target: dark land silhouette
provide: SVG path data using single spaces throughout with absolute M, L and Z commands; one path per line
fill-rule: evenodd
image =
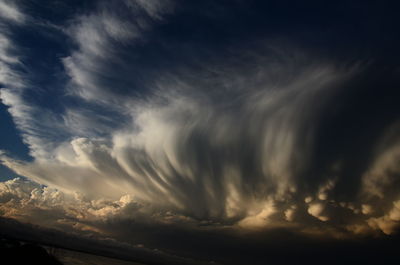
M 11 262 L 2 264 L 19 264 L 23 265 L 27 264 L 31 265 L 42 264 L 64 264 L 55 258 L 57 255 L 50 255 L 48 249 L 53 249 L 56 254 L 67 255 L 76 261 L 80 259 L 87 260 L 97 256 L 99 262 L 94 264 L 110 264 L 110 265 L 127 263 L 137 265 L 204 265 L 210 263 L 191 259 L 169 254 L 161 251 L 138 247 L 129 246 L 125 244 L 120 244 L 95 238 L 91 238 L 61 231 L 54 229 L 46 228 L 27 223 L 22 223 L 14 219 L 8 218 L 0 217 L 0 241 L 2 242 L 0 248 L 0 257 L 5 256 Z M 78 262 L 66 262 L 65 265 L 72 264 L 88 264 L 83 261 Z M 43 258 L 43 261 L 33 262 L 35 257 Z M 56 263 L 45 263 L 47 262 L 58 262 Z M 211 263 L 214 265 L 218 265 L 218 263 Z M 109 258 L 109 262 L 105 261 Z
M 50 254 L 48 252 L 44 247 L 35 244 L 29 243 L 23 243 L 19 241 L 5 238 L 1 238 L 0 243 L 0 256 L 2 259 L 2 264 L 7 264 L 30 265 L 38 264 L 45 265 L 63 265 L 57 258 Z

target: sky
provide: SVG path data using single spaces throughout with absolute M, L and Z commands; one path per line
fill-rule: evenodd
M 392 258 L 400 226 L 400 49 L 399 21 L 396 1 L 354 1 L 160 0 L 70 1 L 0 0 L 0 216 L 66 233 L 158 250 L 182 257 L 225 264 L 265 264 L 265 254 L 271 264 L 288 264 L 298 257 L 306 264 L 337 262 L 326 258 L 336 251 L 346 257 L 378 264 Z M 362 250 L 375 248 L 379 242 L 378 255 L 372 259 Z M 293 253 L 292 260 L 282 253 Z

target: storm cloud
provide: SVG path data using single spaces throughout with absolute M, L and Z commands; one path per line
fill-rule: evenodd
M 300 38 L 271 17 L 281 31 L 273 32 L 270 27 L 250 18 L 247 26 L 234 21 L 234 14 L 247 5 L 239 1 L 232 4 L 231 8 L 223 12 L 219 3 L 205 5 L 202 15 L 178 1 L 97 1 L 80 10 L 67 13 L 66 18 L 46 21 L 33 13 L 29 2 L 20 1 L 18 5 L 0 1 L 1 26 L 0 45 L 2 71 L 0 78 L 2 85 L 0 97 L 6 106 L 30 151 L 31 161 L 16 158 L 4 150 L 0 154 L 1 163 L 24 178 L 2 182 L 0 187 L 1 215 L 54 228 L 91 232 L 106 236 L 123 238 L 123 229 L 135 225 L 134 232 L 145 226 L 165 232 L 177 231 L 225 234 L 246 233 L 266 233 L 279 230 L 308 237 L 350 238 L 395 235 L 400 224 L 399 164 L 400 160 L 400 109 L 397 102 L 399 81 L 398 70 L 390 60 L 383 61 L 384 54 L 373 56 L 338 56 L 340 45 L 334 48 L 331 57 L 322 49 L 314 48 L 306 34 Z M 43 53 L 30 64 L 21 63 L 28 55 L 19 31 L 30 30 L 39 31 L 55 53 Z M 195 28 L 226 20 L 238 37 L 225 27 L 213 27 L 206 31 Z M 39 71 L 51 71 L 47 80 L 51 84 L 42 88 Z M 53 68 L 41 68 L 40 60 L 52 62 Z M 310 31 L 320 32 L 320 28 L 308 27 Z M 66 39 L 65 43 L 56 42 L 57 38 Z M 301 13 L 297 19 L 306 21 Z M 262 28 L 269 34 L 260 34 Z

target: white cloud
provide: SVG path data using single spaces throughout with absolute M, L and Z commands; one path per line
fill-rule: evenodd
M 257 207 L 259 209 L 249 209 L 249 215 L 239 222 L 238 221 L 238 226 L 241 227 L 249 229 L 255 229 L 264 228 L 269 226 L 271 221 L 270 219 L 273 214 L 277 212 L 277 209 L 273 200 L 268 200 L 263 203 Z
M 109 218 L 115 218 L 122 217 L 126 214 L 134 216 L 135 214 L 134 209 L 140 210 L 142 206 L 136 202 L 131 196 L 127 195 L 115 200 L 88 200 L 78 194 L 66 194 L 58 190 L 46 187 L 30 181 L 17 178 L 0 183 L 0 212 L 2 216 L 40 224 L 42 217 L 39 213 L 48 212 L 45 216 L 47 218 L 46 223 L 56 226 L 59 220 L 70 220 L 75 226 L 81 224 L 91 227 L 90 222 L 94 223 L 100 220 L 106 220 Z M 130 212 L 125 212 L 128 206 Z M 101 231 L 94 227 L 92 227 L 96 231 Z
M 307 210 L 309 214 L 317 218 L 322 221 L 328 221 L 330 218 L 324 214 L 325 206 L 323 203 L 312 203 L 308 205 L 308 210 Z
M 286 220 L 290 222 L 294 221 L 295 215 L 297 208 L 297 206 L 296 205 L 292 205 L 289 209 L 285 210 L 284 213 Z
M 14 22 L 18 23 L 22 23 L 24 22 L 26 18 L 24 14 L 20 11 L 15 2 L 17 1 L 1 0 L 0 1 L 0 18 L 1 18 Z
M 154 19 L 161 19 L 163 14 L 170 12 L 173 8 L 174 4 L 174 2 L 169 0 L 139 0 L 133 1 L 125 0 L 125 3 L 132 8 L 136 8 L 139 7 L 144 9 L 148 15 Z
M 241 227 L 266 227 L 276 224 L 276 220 L 296 222 L 295 216 L 304 214 L 300 208 L 296 208 L 297 202 L 295 198 L 299 196 L 304 198 L 306 194 L 316 194 L 316 198 L 327 201 L 328 197 L 321 198 L 322 194 L 327 194 L 335 188 L 333 180 L 323 180 L 313 192 L 300 190 L 297 185 L 303 181 L 296 176 L 302 167 L 309 162 L 307 152 L 312 144 L 309 140 L 304 140 L 303 135 L 313 135 L 314 107 L 318 107 L 317 103 L 325 94 L 326 86 L 343 78 L 328 67 L 319 66 L 314 69 L 301 70 L 299 75 L 291 78 L 291 82 L 282 87 L 274 88 L 260 86 L 250 87 L 253 83 L 249 80 L 246 87 L 237 88 L 243 92 L 236 100 L 236 105 L 231 109 L 222 107 L 214 101 L 214 94 L 199 90 L 196 84 L 186 83 L 183 93 L 179 88 L 161 90 L 146 101 L 136 101 L 134 106 L 120 106 L 124 115 L 132 117 L 114 125 L 106 125 L 112 116 L 93 113 L 90 109 L 68 109 L 64 115 L 62 124 L 70 126 L 68 130 L 74 137 L 67 141 L 54 141 L 55 145 L 47 149 L 46 156 L 36 156 L 35 162 L 27 163 L 13 160 L 3 155 L 2 159 L 4 164 L 19 174 L 67 193 L 80 192 L 92 200 L 116 200 L 126 194 L 132 195 L 141 203 L 147 203 L 188 217 L 207 220 L 211 218 L 223 222 L 227 221 L 236 223 Z M 307 197 L 305 206 L 309 214 L 323 221 L 328 221 L 325 204 Z M 115 209 L 108 206 L 100 211 L 94 211 L 101 215 L 112 214 Z M 96 136 L 96 130 L 107 131 L 103 137 Z M 245 157 L 252 159 L 243 164 Z
M 351 75 L 352 69 L 338 70 L 326 63 L 310 63 L 308 59 L 291 61 L 291 56 L 278 55 L 286 59 L 269 57 L 262 54 L 240 54 L 251 62 L 250 70 L 240 64 L 209 65 L 205 62 L 198 62 L 204 69 L 186 69 L 178 75 L 159 73 L 145 100 L 118 92 L 118 80 L 132 86 L 130 77 L 140 65 L 124 57 L 126 50 L 134 48 L 170 8 L 171 3 L 156 1 L 129 1 L 123 15 L 132 16 L 130 20 L 117 16 L 112 10 L 114 3 L 104 3 L 90 13 L 74 18 L 66 31 L 78 47 L 61 61 L 71 80 L 67 95 L 79 102 L 78 106 L 67 106 L 58 114 L 27 101 L 23 93 L 30 83 L 14 67 L 22 63 L 10 36 L 5 33 L 0 36 L 0 81 L 7 86 L 1 90 L 0 97 L 12 116 L 34 158 L 33 162 L 22 162 L 1 154 L 2 163 L 19 174 L 52 188 L 47 188 L 19 180 L 2 183 L 3 215 L 15 217 L 34 215 L 34 209 L 54 211 L 56 223 L 70 223 L 69 217 L 85 221 L 129 214 L 124 211 L 149 211 L 144 205 L 164 210 L 163 222 L 202 220 L 233 224 L 243 228 L 264 228 L 276 225 L 277 221 L 295 223 L 314 217 L 328 225 L 342 218 L 340 211 L 348 211 L 343 216 L 349 215 L 387 233 L 392 233 L 398 224 L 399 214 L 397 202 L 391 207 L 382 209 L 382 217 L 375 210 L 379 202 L 366 200 L 361 196 L 341 204 L 335 201 L 336 181 L 340 182 L 340 176 L 334 177 L 319 176 L 308 179 L 304 169 L 312 163 L 317 127 L 321 119 L 320 110 L 338 84 Z M 398 172 L 399 146 L 395 134 L 388 132 L 376 150 L 374 163 L 362 178 L 363 190 L 369 199 L 375 195 L 382 198 L 394 179 L 388 172 Z M 15 7 L 7 2 L 1 1 L 0 12 L 6 12 L 9 20 L 23 21 Z M 201 70 L 213 73 L 212 77 L 202 78 Z M 76 226 L 88 229 L 87 224 L 80 223 Z M 77 192 L 85 196 L 72 196 Z M 330 210 L 339 213 L 337 218 Z M 146 213 L 144 218 L 154 218 Z
M 60 117 L 50 111 L 31 104 L 24 99 L 23 94 L 23 90 L 19 91 L 15 89 L 2 88 L 0 91 L 0 98 L 3 104 L 8 105 L 8 111 L 11 115 L 16 126 L 21 131 L 24 142 L 29 146 L 31 155 L 39 159 L 44 158 L 48 158 L 50 153 L 58 144 L 57 142 L 67 131 L 64 125 L 60 121 Z
M 324 185 L 323 185 L 319 188 L 318 195 L 319 196 L 317 196 L 319 200 L 326 200 L 328 199 L 328 195 L 329 191 L 333 189 L 335 185 L 335 181 L 331 179 Z
M 116 5 L 112 2 L 101 2 L 96 10 L 89 15 L 85 15 L 78 17 L 72 25 L 66 30 L 74 42 L 78 44 L 78 49 L 62 61 L 71 79 L 70 93 L 77 95 L 87 100 L 99 102 L 110 107 L 124 103 L 125 100 L 118 97 L 114 93 L 110 93 L 110 89 L 108 84 L 104 84 L 101 80 L 106 79 L 126 79 L 128 76 L 122 76 L 116 77 L 109 73 L 114 71 L 113 66 L 123 69 L 130 68 L 129 64 L 121 56 L 125 55 L 120 48 L 129 45 L 131 50 L 136 43 L 142 39 L 144 33 L 150 30 L 154 21 L 148 18 L 162 20 L 162 15 L 171 11 L 172 1 L 124 1 L 122 5 Z M 117 14 L 112 10 L 119 10 L 121 11 Z M 108 97 L 108 101 L 103 99 Z M 129 75 L 134 74 L 130 72 Z
M 377 196 L 381 198 L 385 198 L 385 192 L 396 180 L 395 174 L 400 172 L 400 139 L 398 133 L 400 126 L 399 122 L 389 127 L 378 143 L 375 152 L 375 156 L 368 171 L 363 176 L 363 191 L 370 196 Z
M 14 41 L 14 32 L 10 30 L 9 25 L 0 21 L 0 82 L 3 86 L 0 90 L 0 99 L 2 103 L 8 107 L 8 112 L 10 113 L 17 128 L 21 131 L 24 142 L 29 146 L 31 154 L 39 158 L 47 155 L 50 149 L 54 148 L 52 141 L 60 134 L 59 128 L 60 124 L 58 123 L 56 115 L 42 108 L 29 103 L 26 98 L 26 92 L 31 84 L 26 74 L 26 69 L 22 60 L 23 55 L 21 47 Z M 17 7 L 16 2 L 6 1 L 0 1 L 0 15 L 4 18 L 20 24 L 25 21 L 26 17 Z
M 11 42 L 4 33 L 2 34 L 0 34 L 0 59 L 3 63 L 8 64 L 15 64 L 19 63 L 18 57 L 12 55 L 10 51 L 12 50 L 12 44 Z M 6 82 L 2 79 L 1 78 L 2 82 Z M 6 67 L 4 66 L 4 64 L 2 68 Z
M 362 204 L 362 207 L 361 212 L 366 215 L 368 215 L 372 213 L 373 213 L 373 207 L 371 205 L 367 204 Z

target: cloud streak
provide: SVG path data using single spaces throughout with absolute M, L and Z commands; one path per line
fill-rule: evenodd
M 364 225 L 366 230 L 377 227 L 369 213 L 380 204 L 373 195 L 383 194 L 370 191 L 393 182 L 386 175 L 369 173 L 356 177 L 366 185 L 353 191 L 361 195 L 355 200 L 353 196 L 343 197 L 335 184 L 341 179 L 340 166 L 334 161 L 326 176 L 318 176 L 313 179 L 306 175 L 317 168 L 312 162 L 314 146 L 323 105 L 350 76 L 346 72 L 341 73 L 329 67 L 319 65 L 302 71 L 281 86 L 255 87 L 251 85 L 268 82 L 248 77 L 247 87 L 238 87 L 236 96 L 225 101 L 215 101 L 216 95 L 206 90 L 199 92 L 196 87 L 184 86 L 184 90 L 164 89 L 144 102 L 137 102 L 134 107 L 126 110 L 132 117 L 131 122 L 111 131 L 109 137 L 97 138 L 82 137 L 59 143 L 47 160 L 43 159 L 30 163 L 16 161 L 3 156 L 3 163 L 20 174 L 36 181 L 59 189 L 67 193 L 78 191 L 94 199 L 105 198 L 115 200 L 129 193 L 140 203 L 153 205 L 199 221 L 208 221 L 236 224 L 243 228 L 275 227 L 279 222 L 288 226 L 292 223 L 304 225 L 317 221 L 328 222 L 327 226 L 351 229 L 349 225 Z M 392 162 L 386 162 L 388 157 L 395 159 L 395 155 L 384 155 L 392 149 L 378 154 L 371 172 L 379 170 L 386 172 L 392 167 Z M 365 206 L 371 202 L 370 196 L 375 198 L 368 212 Z M 348 215 L 348 221 L 343 224 L 337 221 Z M 393 209 L 388 205 L 384 213 L 389 215 Z
M 1 1 L 0 2 L 0 17 L 6 20 L 17 23 L 19 24 L 24 22 L 26 18 L 25 16 L 14 3 L 10 1 L 3 0 Z
M 0 37 L 1 81 L 3 85 L 0 96 L 29 147 L 33 161 L 20 161 L 2 152 L 0 156 L 2 164 L 30 180 L 14 179 L 0 184 L 1 215 L 56 227 L 110 235 L 122 233 L 115 227 L 129 225 L 133 219 L 138 226 L 162 226 L 191 228 L 208 227 L 219 231 L 228 227 L 230 231 L 268 231 L 272 229 L 284 229 L 314 236 L 350 237 L 368 234 L 395 234 L 399 227 L 399 175 L 400 143 L 397 109 L 388 104 L 378 110 L 373 104 L 392 103 L 391 77 L 388 73 L 383 80 L 364 81 L 371 66 L 365 64 L 321 59 L 313 52 L 294 47 L 281 40 L 258 40 L 256 44 L 230 44 L 229 49 L 210 47 L 200 49 L 188 38 L 187 42 L 172 38 L 176 24 L 168 28 L 175 15 L 174 2 L 146 1 L 100 2 L 91 10 L 76 15 L 57 28 L 68 42 L 62 56 L 57 57 L 64 79 L 54 100 L 56 107 L 35 101 L 32 76 L 20 69 L 24 51 L 10 32 L 10 20 L 21 26 L 24 16 L 14 5 L 1 1 L 0 12 L 5 19 L 4 32 Z M 53 100 L 53 89 L 43 89 L 44 98 Z M 378 83 L 382 89 L 381 94 L 371 93 Z M 170 47 L 183 48 L 172 51 Z

